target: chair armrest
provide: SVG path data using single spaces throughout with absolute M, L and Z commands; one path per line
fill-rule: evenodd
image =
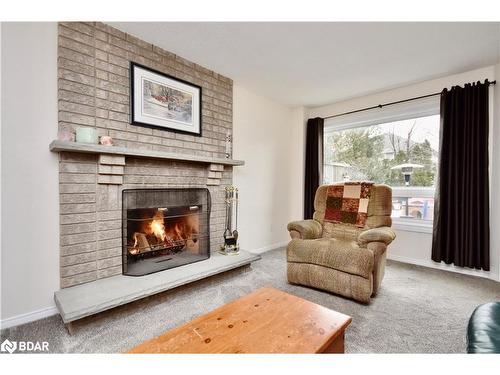
M 395 239 L 396 235 L 394 231 L 389 227 L 377 227 L 379 228 L 374 228 L 363 231 L 358 235 L 358 243 L 360 246 L 364 246 L 368 243 L 373 242 L 381 242 L 388 245 Z
M 322 227 L 320 223 L 316 220 L 308 219 L 310 220 L 295 221 L 288 224 L 287 228 L 292 238 L 309 239 L 316 239 L 321 237 L 322 231 Z M 301 236 L 299 237 L 297 236 L 297 232 Z

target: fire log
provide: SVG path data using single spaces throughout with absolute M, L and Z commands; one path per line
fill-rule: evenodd
M 134 247 L 138 248 L 138 252 L 141 253 L 146 252 L 151 250 L 150 245 L 144 233 L 136 232 L 135 234 L 134 232 L 134 237 L 136 240 L 136 244 Z

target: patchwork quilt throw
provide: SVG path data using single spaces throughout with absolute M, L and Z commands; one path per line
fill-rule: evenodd
M 329 222 L 350 224 L 359 227 L 364 227 L 367 217 L 368 206 L 372 189 L 373 183 L 369 182 L 346 182 L 342 184 L 329 185 L 327 192 L 327 197 L 325 215 L 324 220 Z

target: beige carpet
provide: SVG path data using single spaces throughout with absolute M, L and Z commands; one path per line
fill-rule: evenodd
M 351 353 L 465 353 L 465 338 L 468 319 L 474 308 L 479 304 L 500 299 L 500 284 L 489 280 L 394 262 L 389 262 L 380 293 L 368 306 L 320 291 L 286 284 L 285 249 L 278 249 L 264 254 L 263 259 L 255 263 L 249 268 L 233 271 L 188 285 L 81 321 L 76 327 L 75 336 L 69 336 L 58 315 L 1 332 L 1 339 L 49 341 L 50 352 L 93 353 L 123 352 L 144 341 L 263 286 L 272 286 L 341 312 L 352 316 L 353 320 L 346 334 L 346 352 Z

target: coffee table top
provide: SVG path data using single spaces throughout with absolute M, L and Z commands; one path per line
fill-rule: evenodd
M 343 333 L 352 320 L 349 316 L 334 311 L 314 303 L 273 288 L 263 288 L 254 292 L 195 319 L 183 325 L 145 342 L 132 349 L 129 353 L 316 353 L 321 352 Z

